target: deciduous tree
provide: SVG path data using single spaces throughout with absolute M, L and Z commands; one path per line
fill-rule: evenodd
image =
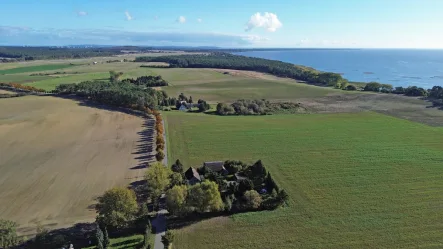
M 9 248 L 18 245 L 19 241 L 18 242 L 18 237 L 16 231 L 16 230 L 18 226 L 15 222 L 7 220 L 0 220 L 0 248 Z
M 125 226 L 133 219 L 138 210 L 138 207 L 135 192 L 127 188 L 121 187 L 115 187 L 105 192 L 103 196 L 99 198 L 99 203 L 95 206 L 98 213 L 98 217 L 97 218 L 100 223 L 106 226 L 112 226 L 110 227 L 120 228 Z
M 189 192 L 187 200 L 189 206 L 193 207 L 199 212 L 215 211 L 219 211 L 223 209 L 224 205 L 222 200 L 218 189 L 218 185 L 214 182 L 205 180 L 203 183 L 194 185 L 189 188 Z
M 158 162 L 156 162 L 151 165 L 148 169 L 145 174 L 145 179 L 147 183 L 148 192 L 151 198 L 157 199 L 166 189 L 170 184 L 170 180 L 171 170 L 163 165 L 162 163 Z
M 176 185 L 167 191 L 166 196 L 166 202 L 169 213 L 170 212 L 177 215 L 181 214 L 186 211 L 186 200 L 188 192 L 188 187 L 185 185 Z

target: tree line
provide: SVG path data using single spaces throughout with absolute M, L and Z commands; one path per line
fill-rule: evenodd
M 162 91 L 157 91 L 151 88 L 143 88 L 139 86 L 122 82 L 87 81 L 76 84 L 62 84 L 56 87 L 53 93 L 62 94 L 73 94 L 82 97 L 86 97 L 94 101 L 101 103 L 119 107 L 129 108 L 137 110 L 144 111 L 148 108 L 152 110 L 158 108 L 167 96 L 166 92 Z
M 162 62 L 169 63 L 170 67 L 191 68 L 220 68 L 225 69 L 248 70 L 271 74 L 280 77 L 285 77 L 303 81 L 313 84 L 318 84 L 330 86 L 335 86 L 341 84 L 341 82 L 346 81 L 340 74 L 327 72 L 321 72 L 309 67 L 298 66 L 293 64 L 279 61 L 242 56 L 219 52 L 215 52 L 207 54 L 171 55 L 170 56 L 148 57 L 138 57 L 134 60 L 137 62 Z
M 0 47 L 0 57 L 4 58 L 4 62 L 13 61 L 28 61 L 32 60 L 55 59 L 60 59 L 83 58 L 109 56 L 122 54 L 122 49 L 118 47 L 112 48 L 69 48 L 47 47 L 19 47 L 9 46 L 7 47 Z
M 19 84 L 17 83 L 0 83 L 0 88 L 6 89 L 7 90 L 9 89 L 22 91 L 29 92 L 45 93 L 46 91 L 42 89 L 36 88 L 31 86 Z

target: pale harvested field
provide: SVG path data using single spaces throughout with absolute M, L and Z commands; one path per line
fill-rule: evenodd
M 11 94 L 11 95 L 16 93 L 13 93 L 15 92 L 0 89 L 0 94 Z
M 120 112 L 94 108 L 87 106 L 80 106 L 77 101 L 52 97 L 27 96 L 13 99 L 0 99 L 0 218 L 14 220 L 20 224 L 22 233 L 31 233 L 35 231 L 36 223 L 40 223 L 50 229 L 68 226 L 78 222 L 93 221 L 96 215 L 93 207 L 96 198 L 106 190 L 115 186 L 124 186 L 140 179 L 145 169 L 138 167 L 145 152 L 139 150 L 143 146 L 140 132 L 147 131 L 143 126 L 148 122 L 142 118 Z

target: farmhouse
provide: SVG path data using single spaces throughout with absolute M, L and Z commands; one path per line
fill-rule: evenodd
M 214 172 L 215 172 L 219 173 L 223 175 L 227 175 L 228 173 L 224 166 L 224 162 L 222 161 L 214 161 L 212 162 L 204 162 L 203 167 L 204 167 Z
M 192 167 L 191 167 L 185 172 L 185 176 L 187 180 L 189 185 L 193 185 L 201 182 L 201 177 L 196 169 Z

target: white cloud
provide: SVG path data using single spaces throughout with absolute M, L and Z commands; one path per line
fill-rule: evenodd
M 176 21 L 180 23 L 185 23 L 186 22 L 186 18 L 183 16 L 179 16 L 181 17 L 178 17 Z
M 88 13 L 84 11 L 80 11 L 76 13 L 78 14 L 76 15 L 81 16 L 86 16 Z
M 265 12 L 263 15 L 261 13 L 257 12 L 257 13 L 251 16 L 250 19 L 246 25 L 245 31 L 249 31 L 255 28 L 263 28 L 268 31 L 270 32 L 274 32 L 278 29 L 282 27 L 282 24 L 278 18 L 276 14 L 272 13 Z
M 131 16 L 131 14 L 127 11 L 125 11 L 126 19 L 129 21 L 133 20 L 133 16 Z
M 154 16 L 154 20 L 158 20 L 159 17 L 158 16 Z
M 203 21 L 200 17 L 199 19 L 198 17 L 197 22 L 201 23 Z

